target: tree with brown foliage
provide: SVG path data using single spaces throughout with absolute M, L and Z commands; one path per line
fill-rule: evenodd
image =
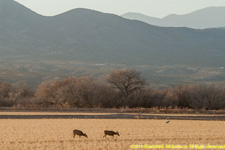
M 139 92 L 145 87 L 146 83 L 145 79 L 143 79 L 138 71 L 131 69 L 124 69 L 120 70 L 115 70 L 110 73 L 107 79 L 107 82 L 111 84 L 112 86 L 118 90 L 124 99 L 124 107 L 128 106 L 129 98 L 132 94 Z
M 6 106 L 12 106 L 13 104 L 13 100 L 12 102 L 10 98 L 12 94 L 13 92 L 14 94 L 14 88 L 9 84 L 5 82 L 0 82 L 0 106 L 4 106 L 8 107 Z
M 71 77 L 60 80 L 52 81 L 46 81 L 42 82 L 36 91 L 36 95 L 37 97 L 43 105 L 48 106 L 53 106 L 62 107 L 66 105 L 68 105 L 71 107 L 93 107 L 98 105 L 99 104 L 95 101 L 96 99 L 96 94 L 98 87 L 98 86 L 91 78 L 87 77 Z
M 12 86 L 9 84 L 4 82 L 0 82 L 0 99 L 9 98 L 9 95 L 12 90 Z

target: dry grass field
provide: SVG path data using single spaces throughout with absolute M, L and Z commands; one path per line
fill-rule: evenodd
M 77 150 L 81 149 L 86 150 L 108 150 L 129 149 L 132 144 L 139 145 L 144 144 L 153 145 L 171 144 L 175 145 L 204 144 L 220 145 L 225 144 L 225 122 L 221 121 L 197 121 L 177 120 L 173 120 L 167 125 L 164 120 L 132 119 L 0 119 L 0 150 L 36 150 L 34 149 L 43 150 Z M 111 137 L 103 138 L 103 132 L 105 129 L 119 131 L 120 135 L 119 137 Z M 88 138 L 82 137 L 81 138 L 77 137 L 73 138 L 72 133 L 73 129 L 79 129 L 87 133 Z

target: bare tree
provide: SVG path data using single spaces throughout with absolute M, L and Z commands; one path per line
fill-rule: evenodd
M 34 96 L 34 92 L 32 88 L 25 84 L 26 85 L 21 86 L 18 91 L 20 96 L 23 97 L 33 97 Z
M 38 99 L 42 100 L 41 104 L 42 103 L 45 105 L 50 105 L 54 106 L 61 107 L 68 105 L 72 106 L 73 107 L 93 107 L 97 105 L 97 101 L 95 104 L 95 101 L 96 93 L 98 86 L 90 77 L 79 77 L 81 78 L 75 77 L 70 77 L 68 78 L 67 78 L 55 81 L 45 81 L 40 85 L 36 91 L 36 95 Z
M 56 97 L 56 93 L 58 88 L 62 86 L 59 86 L 59 81 L 51 80 L 47 80 L 49 81 L 44 81 L 40 84 L 36 90 L 35 95 L 40 102 L 39 103 L 45 106 L 51 105 L 55 105 L 57 104 Z
M 118 108 L 124 105 L 121 104 L 121 103 L 119 95 L 119 92 L 114 90 L 113 88 L 107 85 L 99 85 L 97 91 L 98 94 L 96 94 L 95 99 L 96 99 L 95 101 L 100 107 L 107 108 L 112 108 L 114 107 Z
M 192 95 L 192 108 L 199 109 L 203 109 L 201 108 L 208 109 L 219 109 L 220 105 L 218 104 L 221 102 L 222 92 L 222 88 L 214 85 L 204 84 L 206 85 L 197 86 L 194 90 L 193 88 Z
M 133 94 L 137 92 L 139 92 L 143 89 L 146 84 L 145 78 L 144 80 L 140 75 L 140 72 L 137 71 L 132 69 L 123 69 L 121 70 L 115 70 L 110 73 L 107 79 L 107 82 L 111 84 L 114 88 L 118 89 L 120 93 L 124 99 L 124 107 L 128 106 L 129 97 Z
M 11 100 L 12 95 L 14 94 L 14 90 L 13 86 L 5 82 L 0 82 L 0 106 L 12 106 L 14 102 Z
M 11 95 L 9 95 L 12 90 L 12 86 L 9 84 L 4 82 L 0 82 L 0 99 L 7 98 L 11 97 L 9 96 Z

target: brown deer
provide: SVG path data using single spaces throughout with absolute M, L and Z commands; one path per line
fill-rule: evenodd
M 116 135 L 120 136 L 119 133 L 120 132 L 108 131 L 110 130 L 106 130 L 105 129 L 103 138 L 106 138 L 107 134 L 109 136 L 113 136 L 113 138 L 115 134 Z
M 80 139 L 80 136 L 84 136 L 84 137 L 88 138 L 87 134 L 82 132 L 83 131 L 78 130 L 74 129 L 76 130 L 73 130 L 73 138 L 77 135 L 78 135 Z

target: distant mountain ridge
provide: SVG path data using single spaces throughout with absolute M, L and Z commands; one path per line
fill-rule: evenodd
M 137 21 L 128 20 L 113 14 L 107 14 L 95 11 L 84 9 L 75 9 L 59 15 L 51 17 L 47 17 L 39 15 L 16 2 L 9 0 L 1 0 L 0 19 L 1 34 L 0 35 L 0 56 L 22 55 L 49 56 L 54 57 L 55 55 L 60 56 L 67 56 L 73 59 L 79 59 L 83 61 L 116 63 L 127 64 L 194 64 L 204 65 L 206 64 L 217 65 L 225 61 L 222 57 L 225 52 L 225 34 L 224 30 L 220 29 L 194 30 L 185 28 L 163 28 L 150 25 Z
M 186 27 L 198 29 L 213 28 L 224 27 L 225 25 L 225 7 L 209 7 L 207 8 L 202 9 L 183 15 L 178 15 L 172 14 L 160 19 L 161 18 L 156 18 L 148 16 L 138 13 L 127 13 L 122 15 L 122 17 L 129 19 L 142 21 L 153 25 L 167 27 Z
M 116 63 L 127 64 L 180 64 L 193 64 L 206 65 L 204 64 L 218 65 L 225 61 L 222 57 L 225 52 L 225 33 L 223 29 L 218 29 L 196 30 L 185 28 L 163 28 L 150 25 L 137 21 L 128 20 L 113 14 L 108 14 L 86 9 L 75 9 L 53 17 L 47 17 L 39 15 L 16 2 L 11 0 L 1 0 L 0 19 L 0 56 L 7 56 L 28 55 L 43 56 L 48 56 L 55 57 L 55 55 L 79 59 L 83 61 Z

